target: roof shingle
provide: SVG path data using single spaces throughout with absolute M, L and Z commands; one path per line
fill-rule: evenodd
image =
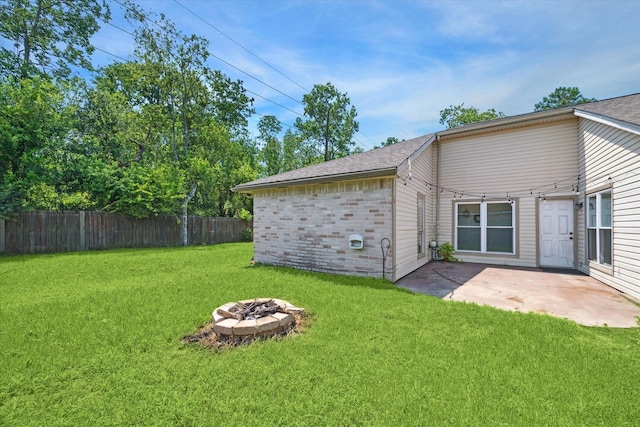
M 331 179 L 352 178 L 356 175 L 361 177 L 388 175 L 396 173 L 398 167 L 432 138 L 433 134 L 429 134 L 381 148 L 333 160 L 270 176 L 236 186 L 233 191 L 243 192 L 261 188 L 270 188 L 312 182 L 320 179 L 325 180 Z
M 640 125 L 640 93 L 620 97 L 603 100 L 585 104 L 580 104 L 575 106 L 575 110 L 590 112 L 618 120 L 638 125 Z
M 302 184 L 323 181 L 379 176 L 394 174 L 403 163 L 423 146 L 433 140 L 437 134 L 429 134 L 381 148 L 321 163 L 263 178 L 234 187 L 232 191 L 245 192 L 250 192 L 254 190 Z M 447 130 L 437 133 L 443 136 L 477 128 L 488 128 L 499 127 L 506 123 L 519 123 L 538 118 L 545 117 L 551 114 L 555 116 L 576 111 L 588 112 L 640 126 L 640 93 L 551 110 L 529 113 L 517 116 L 507 117 Z

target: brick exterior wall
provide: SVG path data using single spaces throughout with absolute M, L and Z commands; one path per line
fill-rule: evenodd
M 259 263 L 288 266 L 305 270 L 363 276 L 382 277 L 382 255 L 380 240 L 385 237 L 392 240 L 393 178 L 383 178 L 274 189 L 254 192 L 254 260 Z M 348 238 L 352 234 L 360 234 L 364 239 L 364 248 L 359 250 L 349 248 Z M 392 247 L 386 259 L 387 279 L 392 268 Z

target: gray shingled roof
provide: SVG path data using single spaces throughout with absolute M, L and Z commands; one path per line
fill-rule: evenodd
M 586 104 L 575 105 L 575 110 L 593 113 L 633 124 L 640 125 L 640 94 L 633 94 L 625 96 L 598 101 Z
M 233 191 L 243 192 L 264 188 L 270 188 L 314 182 L 318 182 L 332 180 L 391 175 L 396 173 L 398 168 L 412 155 L 432 139 L 433 133 L 381 148 L 321 163 L 263 178 L 234 187 Z
M 389 175 L 397 173 L 398 168 L 411 156 L 435 138 L 436 134 L 429 134 L 382 148 L 274 175 L 236 186 L 232 191 L 245 192 L 250 192 L 254 190 L 344 179 L 351 179 Z M 529 113 L 472 124 L 458 128 L 448 129 L 437 134 L 443 136 L 483 128 L 488 129 L 514 123 L 518 123 L 569 113 L 574 111 L 591 113 L 640 126 L 640 93 L 574 106 Z

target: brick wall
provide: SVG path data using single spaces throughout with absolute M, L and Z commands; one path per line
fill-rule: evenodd
M 382 255 L 380 240 L 385 237 L 392 239 L 392 178 L 385 178 L 313 185 L 258 191 L 254 194 L 254 258 L 256 262 L 274 265 L 284 265 L 306 270 L 377 277 L 382 277 Z M 360 250 L 350 249 L 348 239 L 351 234 L 360 234 L 364 239 L 364 248 Z M 390 250 L 386 262 L 387 272 L 391 271 L 392 255 Z

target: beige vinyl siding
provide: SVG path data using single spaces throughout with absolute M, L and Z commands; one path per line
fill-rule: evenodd
M 537 266 L 538 232 L 536 210 L 539 203 L 537 190 L 532 197 L 527 189 L 546 188 L 552 191 L 554 183 L 569 187 L 578 170 L 577 151 L 577 119 L 565 120 L 501 131 L 462 137 L 443 138 L 441 142 L 440 185 L 448 190 L 466 193 L 463 201 L 480 201 L 480 198 L 469 196 L 486 194 L 486 201 L 506 201 L 508 192 L 515 197 L 516 221 L 516 255 L 484 254 L 457 251 L 456 256 L 464 261 L 533 267 Z M 441 193 L 440 212 L 439 242 L 454 242 L 454 201 L 452 192 L 446 191 Z M 573 197 L 570 189 L 565 192 L 553 192 L 554 197 L 562 196 Z
M 434 200 L 427 184 L 432 181 L 432 151 L 430 146 L 422 152 L 418 157 L 412 160 L 412 177 L 408 180 L 408 168 L 404 169 L 400 178 L 396 179 L 395 196 L 395 220 L 394 281 L 408 274 L 428 262 L 431 258 L 430 248 L 428 246 L 429 241 L 433 239 L 433 206 Z M 425 223 L 424 227 L 425 237 L 425 256 L 418 256 L 417 237 L 417 202 L 418 192 L 425 195 Z
M 580 212 L 579 257 L 579 269 L 606 284 L 635 297 L 640 299 L 640 135 L 586 119 L 580 119 L 579 129 L 580 145 L 579 161 L 582 181 L 580 201 L 584 202 L 585 208 Z M 586 226 L 585 222 L 586 208 L 585 191 L 587 195 L 611 187 L 613 223 L 612 268 L 608 268 L 590 264 L 586 256 Z

